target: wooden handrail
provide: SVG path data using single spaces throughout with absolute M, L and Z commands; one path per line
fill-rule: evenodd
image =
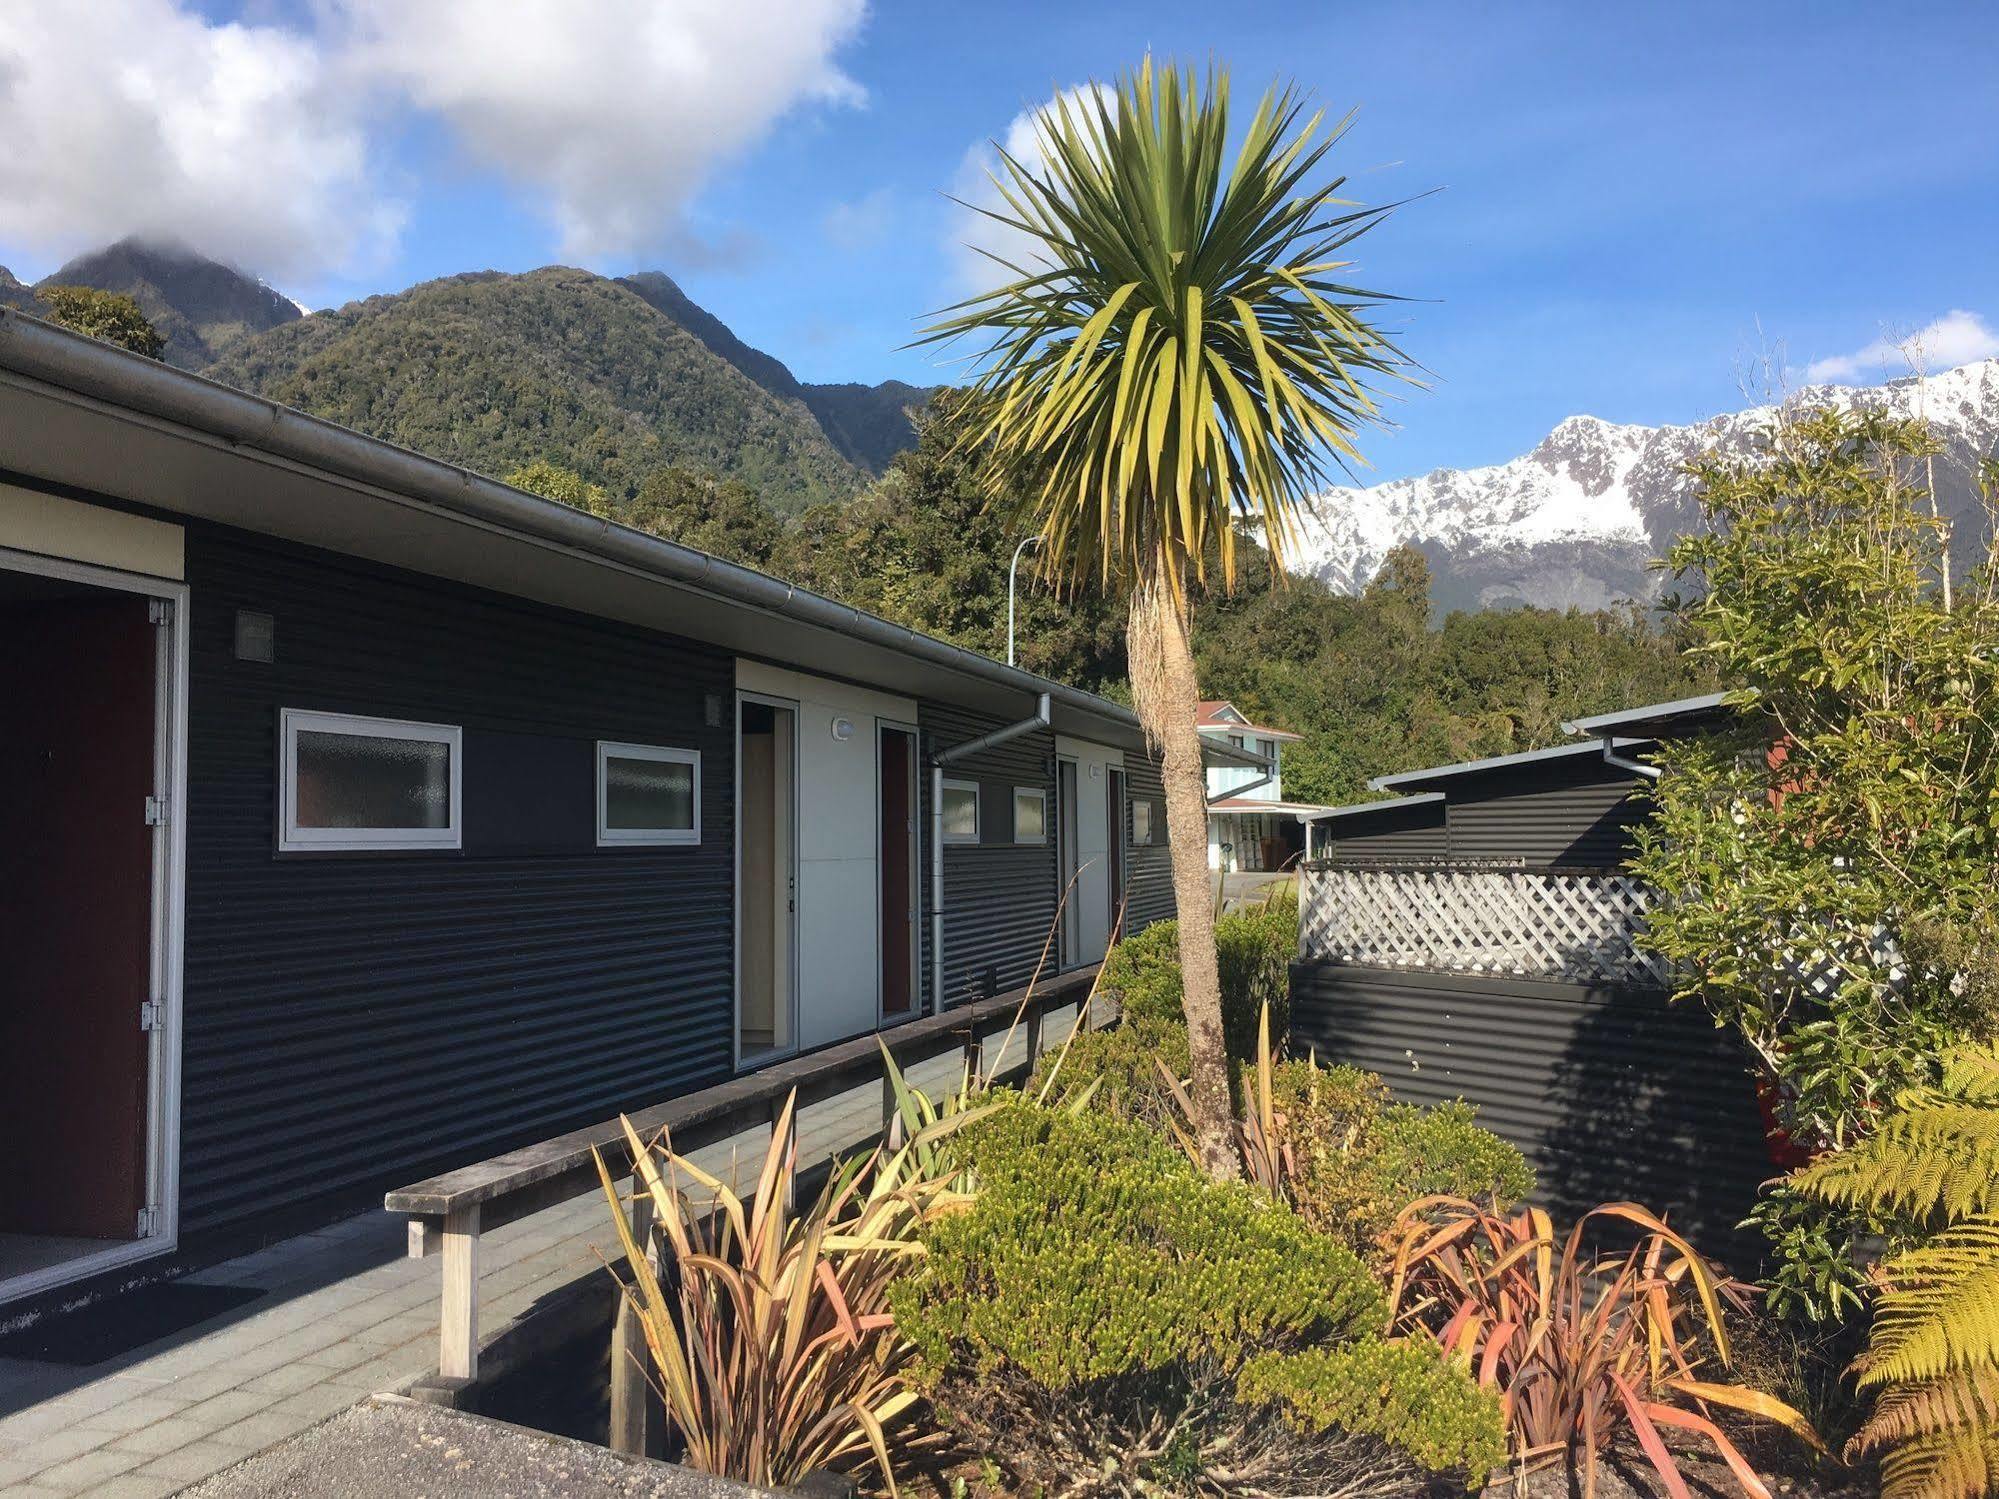
M 1017 1051 L 1009 1044 L 1002 1077 L 1032 1068 L 1042 1051 L 1044 1011 L 1091 1000 L 1098 965 L 1091 964 L 1026 987 L 899 1024 L 768 1066 L 626 1116 L 643 1139 L 667 1129 L 679 1151 L 692 1150 L 767 1123 L 796 1091 L 800 1109 L 845 1090 L 859 1077 L 881 1076 L 884 1129 L 895 1106 L 880 1058 L 884 1046 L 901 1067 L 942 1054 L 958 1043 L 975 1071 L 981 1071 L 981 1031 L 1021 1014 Z M 594 1155 L 601 1150 L 620 1176 L 633 1169 L 622 1122 L 612 1119 L 446 1172 L 385 1194 L 384 1208 L 410 1219 L 409 1252 L 413 1258 L 442 1253 L 439 1395 L 447 1398 L 478 1377 L 478 1241 L 484 1231 L 599 1188 Z M 1062 1035 L 1046 1035 L 1049 1044 L 1061 1044 Z

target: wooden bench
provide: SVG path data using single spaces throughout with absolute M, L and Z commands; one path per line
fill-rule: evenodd
M 1030 1071 L 1042 1051 L 1045 1014 L 1075 1004 L 1090 1029 L 1109 1022 L 1112 1006 L 1093 991 L 1096 964 L 1033 985 L 871 1033 L 731 1079 L 628 1115 L 639 1136 L 649 1139 L 664 1128 L 683 1154 L 739 1136 L 753 1137 L 771 1124 L 795 1090 L 801 1118 L 809 1105 L 841 1094 L 870 1073 L 881 1080 L 880 1128 L 885 1130 L 895 1111 L 894 1094 L 880 1056 L 884 1045 L 902 1070 L 960 1051 L 974 1073 L 1003 1082 Z M 633 1169 L 621 1122 L 612 1119 L 387 1192 L 384 1207 L 409 1219 L 409 1255 L 442 1257 L 439 1379 L 445 1389 L 463 1389 L 479 1377 L 479 1243 L 482 1232 L 600 1188 L 594 1156 L 601 1150 L 616 1176 Z M 1058 1047 L 1069 1032 L 1066 1023 L 1047 1036 Z

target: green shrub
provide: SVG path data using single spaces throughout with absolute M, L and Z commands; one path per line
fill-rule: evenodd
M 1299 1410 L 1317 1398 L 1344 1402 L 1311 1432 L 1316 1413 L 1285 1421 L 1271 1418 L 1284 1379 L 1273 1372 L 1248 1404 L 1238 1396 L 1237 1376 L 1252 1359 L 1371 1337 L 1385 1322 L 1384 1294 L 1355 1255 L 1250 1187 L 1207 1180 L 1156 1132 L 1093 1110 L 1075 1116 L 1018 1099 L 963 1130 L 977 1193 L 969 1210 L 927 1228 L 924 1259 L 889 1296 L 898 1326 L 917 1350 L 920 1383 L 965 1443 L 1004 1467 L 1006 1491 L 1096 1495 L 1338 1493 L 1357 1499 L 1407 1499 L 1435 1481 L 1422 1464 L 1450 1460 L 1454 1386 L 1428 1421 L 1402 1408 L 1412 1388 L 1394 1367 L 1370 1404 L 1363 1386 L 1376 1364 L 1300 1365 Z
M 1230 1057 L 1240 1062 L 1254 1057 L 1261 1010 L 1269 1004 L 1273 1037 L 1287 1034 L 1290 1014 L 1288 968 L 1296 953 L 1298 908 L 1295 896 L 1288 895 L 1264 905 L 1224 915 L 1215 925 L 1225 1041 Z M 1105 959 L 1102 988 L 1118 996 L 1125 1015 L 1167 1022 L 1182 1021 L 1182 989 L 1178 955 L 1177 921 L 1162 921 L 1113 947 Z
M 1043 1054 L 1025 1091 L 1031 1097 L 1039 1097 L 1045 1085 L 1049 1105 L 1061 1106 L 1095 1083 L 1089 1107 L 1117 1119 L 1139 1122 L 1157 1130 L 1165 1130 L 1172 1106 L 1159 1076 L 1157 1063 L 1162 1062 L 1178 1077 L 1185 1077 L 1191 1069 L 1187 1029 L 1178 1022 L 1128 1014 L 1118 1025 L 1104 1030 L 1078 1032 L 1063 1055 L 1057 1047 Z
M 1462 1474 L 1474 1488 L 1506 1460 L 1505 1427 L 1497 1394 L 1480 1388 L 1460 1368 L 1440 1362 L 1433 1351 L 1399 1340 L 1367 1340 L 1345 1346 L 1263 1354 L 1248 1362 L 1238 1379 L 1238 1399 L 1244 1406 L 1277 1406 L 1283 1420 L 1301 1436 L 1317 1438 L 1332 1430 L 1376 1436 L 1402 1450 L 1430 1472 Z
M 1377 1327 L 1386 1310 L 1381 1291 L 1355 1255 L 1243 1186 L 1206 1181 L 1166 1141 L 1147 1129 L 1092 1112 L 1078 1116 L 1021 1103 L 1004 1106 L 965 1132 L 977 1184 L 975 1204 L 930 1231 L 923 1265 L 894 1295 L 897 1320 L 921 1352 L 933 1378 L 955 1362 L 984 1372 L 1008 1365 L 1049 1390 L 1065 1391 L 1100 1378 L 1213 1364 L 1230 1373 L 1254 1352 Z
M 1272 1091 L 1297 1166 L 1289 1185 L 1295 1208 L 1313 1227 L 1338 1238 L 1365 1256 L 1378 1254 L 1378 1240 L 1408 1203 L 1425 1195 L 1446 1194 L 1509 1206 L 1532 1193 L 1535 1176 L 1518 1150 L 1476 1123 L 1475 1106 L 1456 1100 L 1427 1109 L 1393 1101 L 1380 1077 L 1349 1066 L 1321 1068 L 1295 1060 L 1273 1068 Z

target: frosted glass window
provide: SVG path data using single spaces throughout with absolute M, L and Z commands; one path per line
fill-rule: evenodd
M 282 809 L 281 850 L 452 849 L 460 847 L 461 737 L 458 727 L 287 709 L 281 713 L 280 748 Z
M 1045 791 L 1031 788 L 1015 788 L 1014 793 L 1014 843 L 1043 843 L 1046 837 L 1045 818 Z
M 978 784 L 972 782 L 948 780 L 943 785 L 942 816 L 944 842 L 974 844 L 979 841 L 980 823 L 980 796 Z
M 1149 801 L 1134 801 L 1131 805 L 1131 842 L 1138 846 L 1149 846 L 1153 840 L 1152 817 L 1153 807 Z
M 691 844 L 699 842 L 700 755 L 694 750 L 601 742 L 598 747 L 598 844 Z

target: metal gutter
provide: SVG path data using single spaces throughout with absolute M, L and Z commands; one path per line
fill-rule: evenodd
M 1555 760 L 1598 752 L 1598 745 L 1592 742 L 1541 749 L 1378 776 L 1369 780 L 1369 788 L 1379 790 L 1415 785 L 1524 764 Z
M 1432 792 L 1408 795 L 1369 802 L 1322 809 L 1307 816 L 1304 820 L 1319 821 L 1437 803 L 1445 801 L 1445 793 Z
M 465 517 L 810 625 L 994 684 L 1040 697 L 1133 731 L 1140 727 L 1135 713 L 1109 700 L 1015 668 L 756 571 L 504 485 L 491 479 L 25 315 L 13 308 L 0 308 L 0 368 L 300 464 L 412 497 Z
M 1667 720 L 1704 715 L 1726 705 L 1730 692 L 1719 691 L 1692 697 L 1581 717 L 1562 723 L 1561 728 L 1567 734 L 1601 736 L 1627 730 L 1640 725 L 1649 728 Z

